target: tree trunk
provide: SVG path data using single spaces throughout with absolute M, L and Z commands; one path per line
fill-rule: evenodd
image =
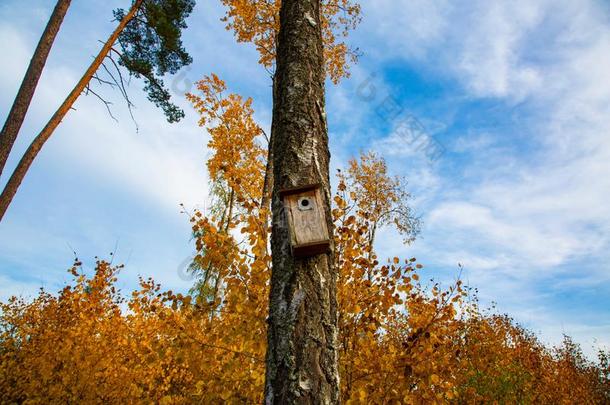
M 261 202 L 261 208 L 265 208 L 268 209 L 271 195 L 271 187 L 273 183 L 273 151 L 272 146 L 273 134 L 271 131 L 268 148 L 267 155 L 267 159 L 264 178 L 263 188 Z
M 261 208 L 265 208 L 270 209 L 269 205 L 271 197 L 273 182 L 273 135 L 274 129 L 272 125 L 268 142 L 267 159 L 264 178 L 263 191 L 261 201 Z M 276 75 L 274 72 L 272 79 L 272 97 L 274 101 L 276 97 Z M 277 43 L 277 37 L 276 40 Z
M 51 48 L 71 1 L 72 0 L 58 0 L 32 57 L 15 99 L 0 133 L 0 176 L 1 176 L 9 155 L 16 139 L 34 94 L 34 92 L 41 75 Z
M 278 41 L 272 129 L 273 183 L 272 209 L 273 217 L 272 240 L 272 267 L 266 367 L 265 402 L 269 404 L 290 404 L 295 403 L 334 404 L 339 402 L 339 377 L 337 363 L 337 311 L 336 288 L 337 275 L 333 267 L 333 252 L 298 259 L 292 255 L 286 219 L 279 193 L 281 189 L 318 183 L 322 185 L 324 205 L 329 232 L 333 233 L 330 211 L 329 160 L 328 138 L 324 108 L 324 67 L 320 15 L 320 0 L 283 0 L 280 13 L 280 29 Z
M 131 7 L 129 11 L 112 33 L 98 54 L 79 81 L 42 130 L 34 139 L 27 149 L 13 172 L 0 197 L 0 221 L 1 221 L 34 159 L 80 95 L 84 90 L 125 27 L 134 16 L 142 4 L 143 0 L 136 0 Z

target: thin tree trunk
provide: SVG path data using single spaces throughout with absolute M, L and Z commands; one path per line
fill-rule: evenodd
M 272 147 L 273 135 L 272 131 L 269 138 L 269 141 L 266 166 L 261 201 L 261 208 L 269 208 L 270 199 L 271 195 L 271 187 L 273 183 L 273 152 Z
M 329 161 L 328 138 L 324 108 L 324 83 L 325 79 L 320 14 L 320 0 L 283 0 L 280 13 L 280 30 L 277 51 L 276 90 L 274 94 L 273 121 L 273 160 L 274 184 L 272 200 L 273 225 L 272 232 L 272 267 L 266 367 L 265 404 L 335 404 L 339 402 L 339 386 L 337 337 L 338 333 L 336 289 L 337 274 L 333 266 L 333 252 L 304 258 L 292 257 L 286 219 L 279 193 L 280 189 L 318 183 L 322 184 L 324 203 L 329 232 L 333 232 L 330 211 Z
M 0 197 L 0 221 L 1 221 L 34 159 L 80 95 L 84 90 L 125 27 L 135 15 L 144 0 L 136 0 L 133 4 L 129 11 L 112 33 L 94 60 L 76 85 L 39 134 L 34 139 L 27 149 L 13 172 Z
M 226 222 L 224 225 L 224 232 L 226 235 L 229 231 L 232 220 L 233 215 L 234 197 L 234 191 L 235 190 L 231 189 L 229 201 L 228 217 L 226 218 Z M 222 268 L 219 267 L 217 270 L 217 277 L 215 281 L 214 289 L 214 293 L 212 301 L 214 304 L 214 306 L 211 314 L 212 318 L 217 307 L 216 302 L 218 295 L 221 280 L 221 272 Z
M 72 0 L 58 0 L 30 61 L 29 65 L 3 127 L 0 133 L 0 177 L 1 175 L 25 117 L 44 67 L 50 50 Z
M 261 208 L 269 208 L 270 199 L 271 195 L 271 188 L 273 184 L 273 147 L 272 149 L 273 141 L 273 134 L 274 130 L 272 125 L 268 142 L 267 160 L 266 164 L 261 203 Z M 274 73 L 272 80 L 272 96 L 274 100 L 276 96 L 276 74 Z

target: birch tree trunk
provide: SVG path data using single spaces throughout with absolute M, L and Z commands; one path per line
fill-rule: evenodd
M 334 404 L 339 402 L 339 378 L 337 364 L 337 328 L 336 273 L 333 267 L 333 254 L 329 253 L 303 258 L 294 258 L 291 252 L 287 223 L 279 193 L 282 189 L 318 183 L 322 185 L 324 203 L 329 232 L 333 234 L 330 211 L 329 154 L 325 108 L 323 47 L 320 18 L 320 0 L 283 0 L 280 13 L 280 30 L 278 40 L 272 128 L 273 185 L 272 205 L 273 223 L 271 243 L 272 247 L 272 267 L 266 367 L 265 400 L 266 404 L 290 404 L 295 403 Z
M 0 133 L 0 177 L 18 134 L 25 117 L 44 67 L 51 48 L 71 1 L 72 0 L 58 0 L 49 20 L 35 50 L 12 106 L 9 112 L 1 132 Z

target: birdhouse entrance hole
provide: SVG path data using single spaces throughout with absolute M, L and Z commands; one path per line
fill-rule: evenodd
M 309 198 L 307 197 L 300 197 L 298 201 L 298 206 L 299 210 L 304 211 L 308 210 L 312 210 L 314 207 Z

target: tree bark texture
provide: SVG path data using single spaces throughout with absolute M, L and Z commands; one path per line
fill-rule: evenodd
M 27 172 L 33 161 L 41 149 L 89 83 L 92 77 L 100 66 L 125 27 L 133 18 L 142 4 L 143 0 L 136 0 L 132 5 L 129 11 L 114 30 L 82 77 L 42 130 L 33 140 L 23 155 L 8 181 L 0 196 L 0 221 L 1 221 Z
M 320 0 L 283 0 L 280 13 L 280 30 L 278 40 L 272 128 L 273 184 L 272 206 L 273 222 L 271 243 L 272 249 L 272 267 L 266 366 L 265 404 L 335 404 L 339 402 L 339 386 L 337 338 L 338 334 L 336 288 L 337 275 L 333 267 L 333 247 L 326 253 L 304 258 L 295 258 L 291 252 L 289 232 L 286 216 L 279 192 L 283 189 L 317 183 L 321 184 L 328 229 L 332 235 L 332 223 L 330 211 L 329 160 L 328 138 L 325 109 L 323 45 L 322 41 L 320 15 L 321 7 Z
M 0 177 L 4 168 L 27 112 L 53 43 L 58 32 L 71 1 L 72 0 L 58 0 L 30 61 L 29 65 L 3 127 L 0 133 Z

